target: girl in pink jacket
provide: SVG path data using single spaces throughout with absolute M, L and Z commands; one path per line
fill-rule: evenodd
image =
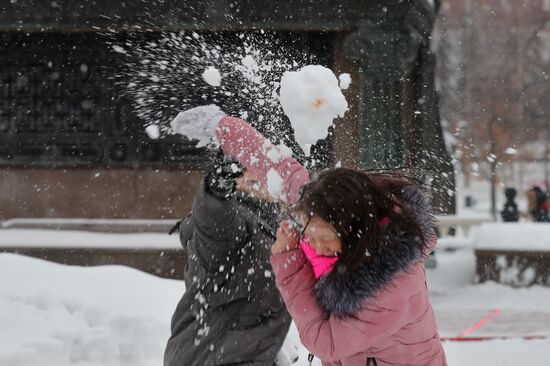
M 271 260 L 277 286 L 298 329 L 302 343 L 326 365 L 342 366 L 389 365 L 446 365 L 446 360 L 437 329 L 434 314 L 429 301 L 423 259 L 433 248 L 436 242 L 430 205 L 426 197 L 416 185 L 405 179 L 341 168 L 322 172 L 318 178 L 305 186 L 296 207 L 296 226 L 284 221 L 280 226 L 272 252 Z
M 221 111 L 213 113 L 205 107 L 197 107 L 177 125 L 176 132 L 198 139 L 214 135 L 224 153 L 234 156 L 258 179 L 262 186 L 267 186 L 267 172 L 273 168 L 283 180 L 281 201 L 296 208 L 296 223 L 282 222 L 277 233 L 277 239 L 272 248 L 271 262 L 277 286 L 298 329 L 303 344 L 327 366 L 404 365 L 443 366 L 447 363 L 438 334 L 434 314 L 429 301 L 423 259 L 436 245 L 431 207 L 426 196 L 415 184 L 404 179 L 346 169 L 336 169 L 323 172 L 310 184 L 307 169 L 290 157 L 279 157 L 272 151 L 277 148 L 241 119 L 225 116 Z M 201 124 L 203 131 L 197 131 L 196 119 L 201 115 L 212 122 Z

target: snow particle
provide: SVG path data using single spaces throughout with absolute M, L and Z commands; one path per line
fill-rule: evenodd
M 216 87 L 220 87 L 222 78 L 220 73 L 216 68 L 211 66 L 206 69 L 202 75 L 202 76 L 206 83 L 210 85 Z
M 339 75 L 339 85 L 340 89 L 344 90 L 348 89 L 352 81 L 351 77 L 349 73 L 341 73 L 343 74 Z
M 112 48 L 115 52 L 123 54 L 127 54 L 127 52 L 122 47 L 117 45 L 113 45 Z
M 154 140 L 158 139 L 160 137 L 160 133 L 159 126 L 154 124 L 152 125 L 150 125 L 145 128 L 145 131 L 149 137 L 150 138 Z

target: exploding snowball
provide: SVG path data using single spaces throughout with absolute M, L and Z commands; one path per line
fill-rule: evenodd
M 221 80 L 222 78 L 220 73 L 216 68 L 212 67 L 208 67 L 204 72 L 202 76 L 206 83 L 207 83 L 212 86 L 217 87 L 221 85 Z
M 351 83 L 351 77 L 349 73 L 344 73 L 339 76 L 339 83 L 340 89 L 344 90 L 348 89 Z
M 295 72 L 285 72 L 281 80 L 280 95 L 280 100 L 283 110 L 288 117 L 294 130 L 296 141 L 308 156 L 310 147 L 318 141 L 327 137 L 329 127 L 333 126 L 333 120 L 338 116 L 342 117 L 349 107 L 339 87 L 337 78 L 331 70 L 319 65 L 308 65 Z
M 270 195 L 275 198 L 280 198 L 283 190 L 283 180 L 275 169 L 271 168 L 267 173 L 267 189 Z
M 180 112 L 170 123 L 172 133 L 180 134 L 192 139 L 199 140 L 197 147 L 205 146 L 210 143 L 217 144 L 215 129 L 221 118 L 225 117 L 225 113 L 217 106 L 211 103 L 211 105 L 201 106 L 193 108 Z
M 145 128 L 145 131 L 149 137 L 150 138 L 154 140 L 159 138 L 160 137 L 160 133 L 159 126 L 157 125 L 150 125 Z

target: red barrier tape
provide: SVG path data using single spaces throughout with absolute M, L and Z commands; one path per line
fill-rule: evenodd
M 501 312 L 500 309 L 495 309 L 488 314 L 473 325 L 468 328 L 459 334 L 457 338 L 462 338 L 467 337 L 467 335 L 473 332 L 483 326 L 484 324 L 498 316 Z
M 444 342 L 471 342 L 482 341 L 503 340 L 517 339 L 528 340 L 533 340 L 548 339 L 548 336 L 482 336 L 478 337 L 443 337 L 440 339 Z

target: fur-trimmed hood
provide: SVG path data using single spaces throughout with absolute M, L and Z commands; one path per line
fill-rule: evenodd
M 393 238 L 401 243 L 392 247 L 392 250 L 380 251 L 368 265 L 364 265 L 353 271 L 347 271 L 337 263 L 332 272 L 320 278 L 315 286 L 315 291 L 317 300 L 322 309 L 328 313 L 339 316 L 345 316 L 354 314 L 362 307 L 363 303 L 390 282 L 397 273 L 405 271 L 422 256 L 414 239 L 405 235 Z M 403 205 L 408 205 L 415 215 L 417 222 L 421 226 L 426 243 L 435 240 L 434 228 L 435 222 L 430 201 L 426 193 L 416 186 L 412 185 L 406 187 L 400 192 L 399 197 Z

